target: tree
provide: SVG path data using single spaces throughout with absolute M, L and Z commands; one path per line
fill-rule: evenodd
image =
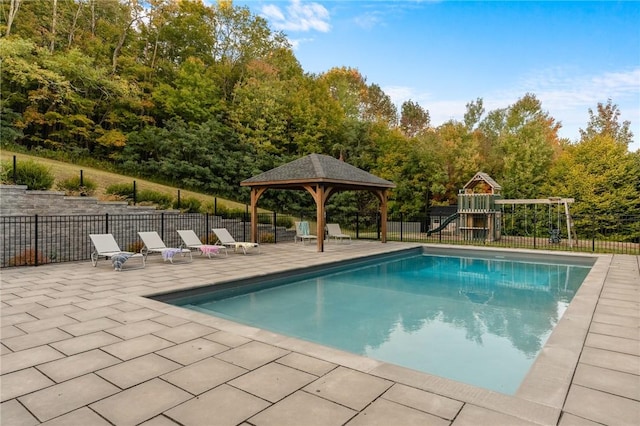
M 597 114 L 589 107 L 589 121 L 585 130 L 580 129 L 581 140 L 585 140 L 590 139 L 597 135 L 607 135 L 611 137 L 615 140 L 628 145 L 633 141 L 633 134 L 630 130 L 630 121 L 624 121 L 621 125 L 619 122 L 620 112 L 617 106 L 609 99 L 606 105 L 598 102 L 597 109 Z
M 402 103 L 401 109 L 400 128 L 404 135 L 411 138 L 416 136 L 430 128 L 430 117 L 429 112 L 423 109 L 418 103 L 409 100 Z

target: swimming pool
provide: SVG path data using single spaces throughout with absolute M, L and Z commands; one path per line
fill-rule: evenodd
M 175 296 L 164 300 L 191 309 L 414 369 L 509 394 L 514 393 L 587 273 L 594 260 L 586 258 L 567 259 L 547 256 L 510 256 L 504 252 L 488 254 L 467 252 L 447 257 L 437 252 L 426 255 L 415 251 L 410 254 L 388 256 L 332 267 L 327 270 L 301 271 L 293 277 L 282 275 L 214 286 L 205 290 Z

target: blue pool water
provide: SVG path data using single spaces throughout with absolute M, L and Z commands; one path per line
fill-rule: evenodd
M 588 266 L 551 263 L 536 263 L 510 260 L 426 255 L 415 255 L 322 275 L 318 274 L 293 283 L 283 279 L 259 291 L 253 285 L 249 294 L 239 294 L 236 288 L 232 296 L 209 294 L 206 300 L 189 300 L 185 307 L 287 335 L 356 353 L 380 360 L 508 394 L 513 395 L 580 285 L 590 270 Z

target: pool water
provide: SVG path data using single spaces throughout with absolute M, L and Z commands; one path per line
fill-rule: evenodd
M 513 395 L 591 267 L 579 265 L 516 261 L 505 259 L 490 259 L 425 255 L 414 255 L 406 258 L 391 260 L 324 275 L 319 274 L 296 282 L 281 281 L 275 286 L 229 297 L 209 295 L 206 300 L 190 301 L 185 307 L 265 329 L 466 383 Z

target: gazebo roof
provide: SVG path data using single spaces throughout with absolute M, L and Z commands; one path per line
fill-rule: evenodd
M 274 188 L 293 188 L 316 183 L 329 183 L 336 188 L 353 189 L 394 188 L 395 184 L 330 156 L 318 154 L 311 154 L 245 180 L 240 183 L 241 186 L 249 186 L 253 187 L 266 186 Z

